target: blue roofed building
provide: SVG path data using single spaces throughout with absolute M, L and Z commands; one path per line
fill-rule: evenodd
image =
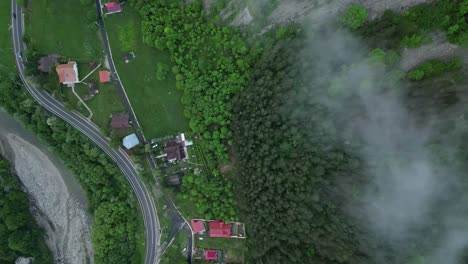
M 134 133 L 127 136 L 123 139 L 123 144 L 126 149 L 130 149 L 134 147 L 139 144 L 139 141 L 135 133 Z

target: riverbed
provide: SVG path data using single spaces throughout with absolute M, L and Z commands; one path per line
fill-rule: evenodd
M 55 263 L 65 263 L 75 264 L 94 263 L 91 242 L 90 227 L 92 219 L 87 212 L 86 199 L 85 193 L 75 178 L 60 159 L 55 156 L 35 135 L 23 128 L 19 122 L 12 118 L 6 113 L 0 110 L 0 154 L 9 160 L 15 173 L 21 181 L 24 189 L 28 194 L 32 202 L 31 210 L 38 224 L 45 229 L 47 236 L 46 242 L 54 255 Z

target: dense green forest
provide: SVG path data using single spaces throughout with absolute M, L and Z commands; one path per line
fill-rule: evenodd
M 455 78 L 449 73 L 459 71 L 464 65 L 459 59 L 425 62 L 406 74 L 398 70 L 399 49 L 406 34 L 429 34 L 432 30 L 446 29 L 455 23 L 461 28 L 456 34 L 448 32 L 450 41 L 462 45 L 466 25 L 461 1 L 437 1 L 433 3 L 414 7 L 400 15 L 387 11 L 381 19 L 364 23 L 362 17 L 367 15 L 355 7 L 340 22 L 355 30 L 354 37 L 332 25 L 324 25 L 309 35 L 305 34 L 293 41 L 279 43 L 271 53 L 266 53 L 256 65 L 249 87 L 237 99 L 235 111 L 234 135 L 241 178 L 237 183 L 241 207 L 250 236 L 252 263 L 439 263 L 464 263 L 466 256 L 465 243 L 458 251 L 444 245 L 448 230 L 454 228 L 450 221 L 466 219 L 466 212 L 453 212 L 454 203 L 464 203 L 467 182 L 463 176 L 466 169 L 467 111 L 455 105 L 465 103 L 466 79 L 459 75 Z M 418 180 L 428 191 L 434 189 L 435 202 L 429 206 L 420 200 L 421 190 L 409 188 L 410 195 L 397 181 L 399 174 Z M 424 211 L 427 217 L 415 227 L 407 223 L 407 218 L 415 217 L 408 208 L 420 202 L 425 205 L 412 209 Z M 439 190 L 426 182 L 424 177 L 434 177 L 440 186 L 451 188 L 452 194 L 443 193 L 444 198 L 438 201 Z M 394 195 L 401 195 L 408 199 L 393 206 L 391 199 L 379 204 L 379 198 L 386 197 L 398 200 Z M 445 24 L 437 24 L 439 13 L 433 10 L 444 10 Z M 450 171 L 449 183 L 437 179 L 444 174 Z M 386 178 L 385 192 L 379 184 L 380 177 Z M 412 167 L 424 164 L 424 174 Z M 414 31 L 403 31 L 406 25 Z M 383 207 L 376 209 L 373 203 Z M 439 246 L 442 253 L 435 251 Z
M 466 116 L 467 111 L 461 110 L 454 115 L 446 112 L 456 101 L 446 101 L 447 97 L 464 98 L 453 94 L 455 88 L 443 80 L 433 80 L 434 88 L 420 87 L 415 83 L 381 81 L 392 75 L 392 65 L 374 65 L 376 77 L 368 72 L 363 76 L 360 68 L 367 64 L 375 52 L 363 53 L 361 58 L 352 52 L 344 57 L 334 57 L 333 52 L 326 52 L 328 63 L 320 54 L 321 50 L 310 49 L 310 42 L 304 37 L 292 42 L 281 43 L 257 64 L 249 87 L 237 100 L 235 134 L 238 162 L 241 172 L 237 186 L 242 198 L 240 202 L 248 228 L 253 263 L 428 263 L 431 251 L 445 237 L 440 225 L 449 214 L 451 203 L 436 206 L 429 211 L 430 218 L 419 224 L 418 230 L 411 230 L 411 236 L 396 244 L 363 225 L 374 226 L 371 207 L 366 192 L 380 174 L 392 178 L 393 170 L 399 170 L 410 178 L 412 162 L 426 159 L 415 155 L 416 149 L 428 156 L 431 163 L 429 174 L 435 174 L 450 165 L 452 180 L 456 179 L 459 185 L 452 192 L 454 201 L 466 201 L 462 190 L 468 186 L 462 175 L 466 168 L 463 162 L 466 158 L 467 121 L 458 115 Z M 395 92 L 402 97 L 402 108 L 407 107 L 422 126 L 432 131 L 430 138 L 421 146 L 415 143 L 417 137 L 427 137 L 427 131 L 415 136 L 411 130 L 406 130 L 405 118 L 381 112 L 392 105 Z M 334 79 L 329 76 L 343 73 L 339 66 L 328 73 L 326 63 L 341 65 L 349 62 L 352 66 L 342 77 L 344 93 L 328 93 Z M 389 130 L 388 140 L 397 144 L 406 144 L 406 147 L 392 148 L 381 142 L 381 137 L 368 131 L 379 125 L 388 122 L 379 133 L 386 136 L 385 129 Z M 389 213 L 389 218 L 398 226 L 400 218 Z M 414 197 L 405 202 L 411 204 L 411 199 L 418 200 L 418 191 L 414 190 Z M 387 188 L 401 192 L 389 182 Z M 373 104 L 374 113 L 368 111 L 369 104 Z M 361 153 L 370 153 L 376 158 L 369 158 Z M 325 40 L 330 36 L 320 35 L 321 42 Z M 342 37 L 343 46 L 350 44 Z M 402 205 L 401 214 L 408 213 Z M 446 90 L 437 91 L 441 84 Z M 464 212 L 459 217 L 468 217 Z M 390 108 L 397 112 L 404 110 Z
M 28 196 L 21 189 L 19 180 L 10 174 L 10 167 L 6 160 L 0 159 L 0 228 L 0 263 L 5 264 L 13 263 L 19 257 L 31 257 L 35 259 L 34 263 L 41 264 L 52 263 L 52 257 L 45 243 L 43 231 L 38 227 L 29 210 L 29 203 Z
M 141 241 L 143 237 L 139 224 L 137 203 L 124 177 L 112 161 L 96 146 L 90 140 L 75 129 L 46 111 L 33 100 L 22 86 L 16 74 L 2 67 L 0 71 L 0 105 L 19 120 L 52 148 L 57 155 L 63 159 L 65 163 L 77 178 L 86 192 L 90 209 L 94 217 L 94 222 L 92 226 L 92 239 L 96 263 L 141 263 L 143 256 L 140 256 L 136 248 L 137 238 Z

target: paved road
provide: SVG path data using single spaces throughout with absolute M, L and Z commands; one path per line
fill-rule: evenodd
M 116 163 L 128 180 L 139 202 L 143 216 L 146 233 L 146 249 L 145 264 L 153 264 L 158 263 L 158 257 L 157 247 L 159 246 L 160 234 L 159 225 L 154 203 L 144 185 L 140 180 L 138 175 L 129 156 L 121 149 L 116 150 L 110 147 L 108 140 L 101 135 L 99 128 L 78 113 L 65 110 L 64 105 L 58 101 L 46 92 L 35 88 L 31 83 L 27 81 L 24 72 L 24 68 L 23 59 L 25 46 L 22 40 L 24 32 L 23 25 L 23 16 L 21 8 L 16 4 L 15 0 L 11 0 L 11 19 L 15 60 L 19 75 L 28 91 L 37 102 L 45 108 L 79 130 L 88 137 L 102 149 Z
M 112 77 L 113 81 L 115 84 L 126 109 L 129 115 L 129 119 L 132 121 L 132 125 L 140 142 L 145 143 L 146 141 L 145 137 L 141 130 L 139 123 L 136 116 L 134 112 L 130 101 L 127 95 L 123 85 L 121 81 L 115 66 L 111 50 L 107 33 L 103 19 L 101 6 L 102 6 L 101 0 L 95 0 L 97 11 L 98 19 L 97 21 L 99 25 L 102 38 L 104 45 L 104 50 L 107 56 Z
M 118 74 L 118 72 L 115 66 L 108 36 L 103 18 L 102 7 L 101 0 L 95 0 L 97 10 L 99 27 L 104 44 L 104 49 L 108 59 L 110 68 L 114 82 L 119 92 L 121 98 L 132 122 L 133 129 L 135 130 L 140 142 L 146 142 L 146 139 L 142 131 L 127 94 Z M 172 226 L 178 231 L 181 223 L 186 221 L 185 220 L 177 209 L 171 199 L 168 199 L 170 206 L 172 218 Z M 188 262 L 192 264 L 193 244 L 193 233 L 189 230 Z M 153 157 L 149 154 L 147 154 L 147 159 L 150 164 L 151 170 L 156 170 L 156 163 Z M 167 241 L 170 241 L 176 234 L 173 229 L 168 237 Z M 187 221 L 186 225 L 190 225 Z

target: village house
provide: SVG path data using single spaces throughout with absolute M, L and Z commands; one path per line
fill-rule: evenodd
M 78 74 L 78 70 L 76 62 L 72 61 L 71 61 L 66 64 L 60 64 L 56 67 L 56 71 L 58 75 L 60 83 L 69 85 L 74 84 L 79 82 Z
M 60 55 L 54 54 L 46 56 L 40 58 L 38 62 L 38 70 L 44 73 L 48 73 L 53 65 L 58 62 L 58 60 L 60 57 Z
M 192 227 L 194 235 L 195 234 L 202 234 L 206 231 L 205 227 L 204 222 L 203 220 L 192 219 L 191 222 Z
M 116 129 L 120 129 L 129 128 L 130 126 L 129 120 L 129 116 L 128 114 L 120 113 L 113 113 L 111 116 L 111 128 Z
M 232 222 L 226 223 L 220 220 L 210 220 L 196 219 L 192 219 L 191 222 L 192 229 L 194 234 L 203 235 L 206 231 L 206 225 L 207 223 L 209 228 L 208 231 L 208 236 L 216 238 L 245 238 L 245 227 L 244 223 L 238 222 Z
M 218 220 L 216 221 L 210 221 L 209 224 L 209 236 L 212 237 L 219 237 L 230 238 L 231 236 L 231 224 L 227 224 L 222 221 Z
M 122 11 L 121 4 L 118 2 L 110 2 L 105 4 L 107 11 L 106 15 L 107 14 L 109 14 L 118 13 Z
M 205 261 L 217 261 L 218 259 L 218 254 L 217 250 L 205 250 Z
M 99 72 L 99 79 L 101 83 L 110 82 L 110 72 L 107 70 L 102 70 L 100 71 Z
M 174 140 L 166 142 L 165 145 L 165 155 L 167 159 L 167 161 L 172 162 L 180 161 L 184 161 L 188 159 L 188 155 L 187 146 L 194 144 L 190 141 L 186 141 L 184 133 L 179 133 L 174 139 Z

